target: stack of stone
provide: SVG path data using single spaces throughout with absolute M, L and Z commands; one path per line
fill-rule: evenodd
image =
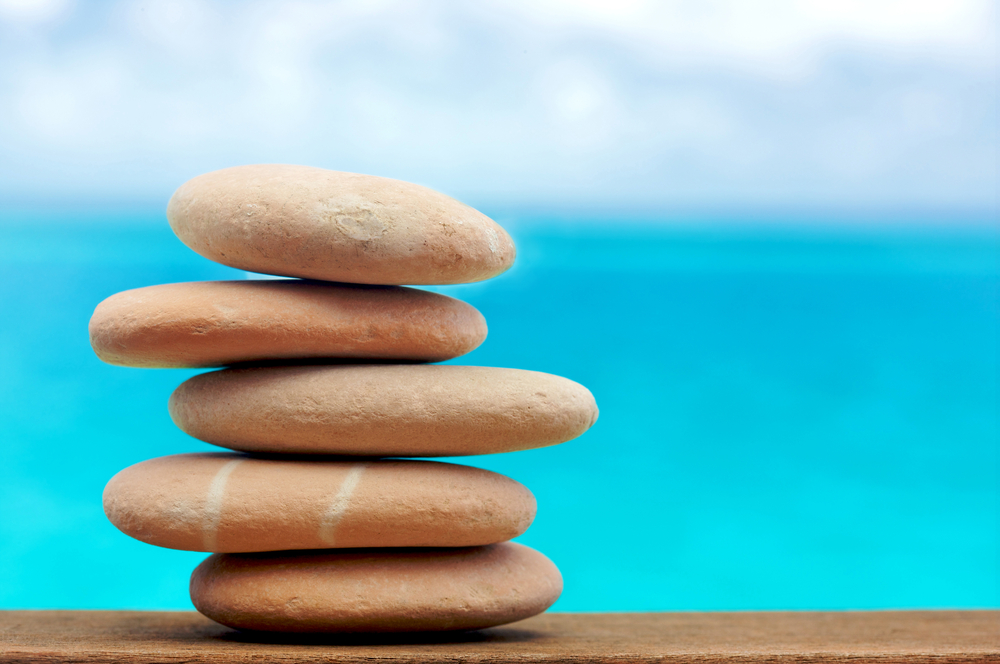
M 565 378 L 524 370 L 430 364 L 466 354 L 486 339 L 486 323 L 478 311 L 457 299 L 397 284 L 450 284 L 484 280 L 505 271 L 514 260 L 514 245 L 503 229 L 479 212 L 424 187 L 387 179 L 304 167 L 269 165 L 231 168 L 198 177 L 181 186 L 168 204 L 168 218 L 179 239 L 207 258 L 244 270 L 298 279 L 168 284 L 118 293 L 98 305 L 90 324 L 91 343 L 99 357 L 108 363 L 139 367 L 227 368 L 194 376 L 175 391 L 168 406 L 175 423 L 190 435 L 234 452 L 185 454 L 144 461 L 117 474 L 103 494 L 106 515 L 124 533 L 156 546 L 213 553 L 192 574 L 190 591 L 196 609 L 218 622 L 241 629 L 301 632 L 356 632 L 474 629 L 506 623 L 544 611 L 562 592 L 561 574 L 543 554 L 508 541 L 524 532 L 535 516 L 535 498 L 524 486 L 500 474 L 449 463 L 390 458 L 492 454 L 562 443 L 585 432 L 598 417 L 590 391 Z

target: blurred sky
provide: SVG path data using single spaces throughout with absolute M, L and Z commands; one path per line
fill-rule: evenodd
M 288 162 L 383 175 L 425 184 L 482 207 L 551 209 L 602 214 L 812 212 L 985 218 L 997 212 L 997 2 L 973 0 L 675 0 L 535 0 L 459 2 L 297 2 L 0 0 L 0 201 L 7 205 L 130 201 L 163 204 L 177 185 L 198 173 L 241 163 Z

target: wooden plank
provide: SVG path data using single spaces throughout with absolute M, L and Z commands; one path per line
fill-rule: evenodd
M 1000 611 L 775 612 L 759 613 L 546 614 L 505 627 L 462 634 L 353 638 L 265 638 L 230 630 L 192 612 L 54 611 L 0 611 L 0 662 L 48 663 L 57 662 L 189 663 L 264 662 L 490 662 L 665 662 L 706 664 L 710 662 L 860 662 L 903 663 L 1000 662 Z

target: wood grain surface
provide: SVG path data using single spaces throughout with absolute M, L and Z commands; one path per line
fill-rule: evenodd
M 758 613 L 546 614 L 508 626 L 464 634 L 325 639 L 275 638 L 233 631 L 192 612 L 56 611 L 0 611 L 0 662 L 122 662 L 126 663 L 265 662 L 655 662 L 899 662 L 1000 662 L 1000 611 L 775 612 Z

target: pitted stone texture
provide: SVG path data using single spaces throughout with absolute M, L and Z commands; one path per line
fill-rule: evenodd
M 253 272 L 343 282 L 373 284 L 448 284 L 478 281 L 494 277 L 512 266 L 516 252 L 509 234 L 485 215 L 440 193 L 418 185 L 385 178 L 292 165 L 251 165 L 224 169 L 196 177 L 178 188 L 168 204 L 167 217 L 177 236 L 193 250 L 214 261 Z
M 139 367 L 215 367 L 253 361 L 324 358 L 441 361 L 470 352 L 486 338 L 487 328 L 483 316 L 472 306 L 447 296 L 411 288 L 336 284 L 322 282 L 262 280 L 182 283 L 161 285 L 120 292 L 99 304 L 90 322 L 90 339 L 96 354 L 107 363 Z
M 239 629 L 285 632 L 394 632 L 478 629 L 508 623 L 543 612 L 559 597 L 563 584 L 558 569 L 541 552 L 509 542 L 473 548 L 417 550 L 389 549 L 323 553 L 214 554 L 192 573 L 190 589 L 193 603 L 200 612 L 218 622 Z
M 570 380 L 549 374 L 515 369 L 443 365 L 346 365 L 340 366 L 272 367 L 226 370 L 201 374 L 183 383 L 171 396 L 169 408 L 175 423 L 192 436 L 223 447 L 252 452 L 367 455 L 378 456 L 447 456 L 498 453 L 559 444 L 583 434 L 597 419 L 598 409 L 589 390 Z
M 526 487 L 500 474 L 472 467 L 430 461 L 261 459 L 228 452 L 177 455 L 148 460 L 121 471 L 108 484 L 104 493 L 104 511 L 115 526 L 132 537 L 156 546 L 195 551 L 224 552 L 251 552 L 300 549 L 376 547 L 462 547 L 504 542 L 525 532 L 537 511 L 534 497 Z

